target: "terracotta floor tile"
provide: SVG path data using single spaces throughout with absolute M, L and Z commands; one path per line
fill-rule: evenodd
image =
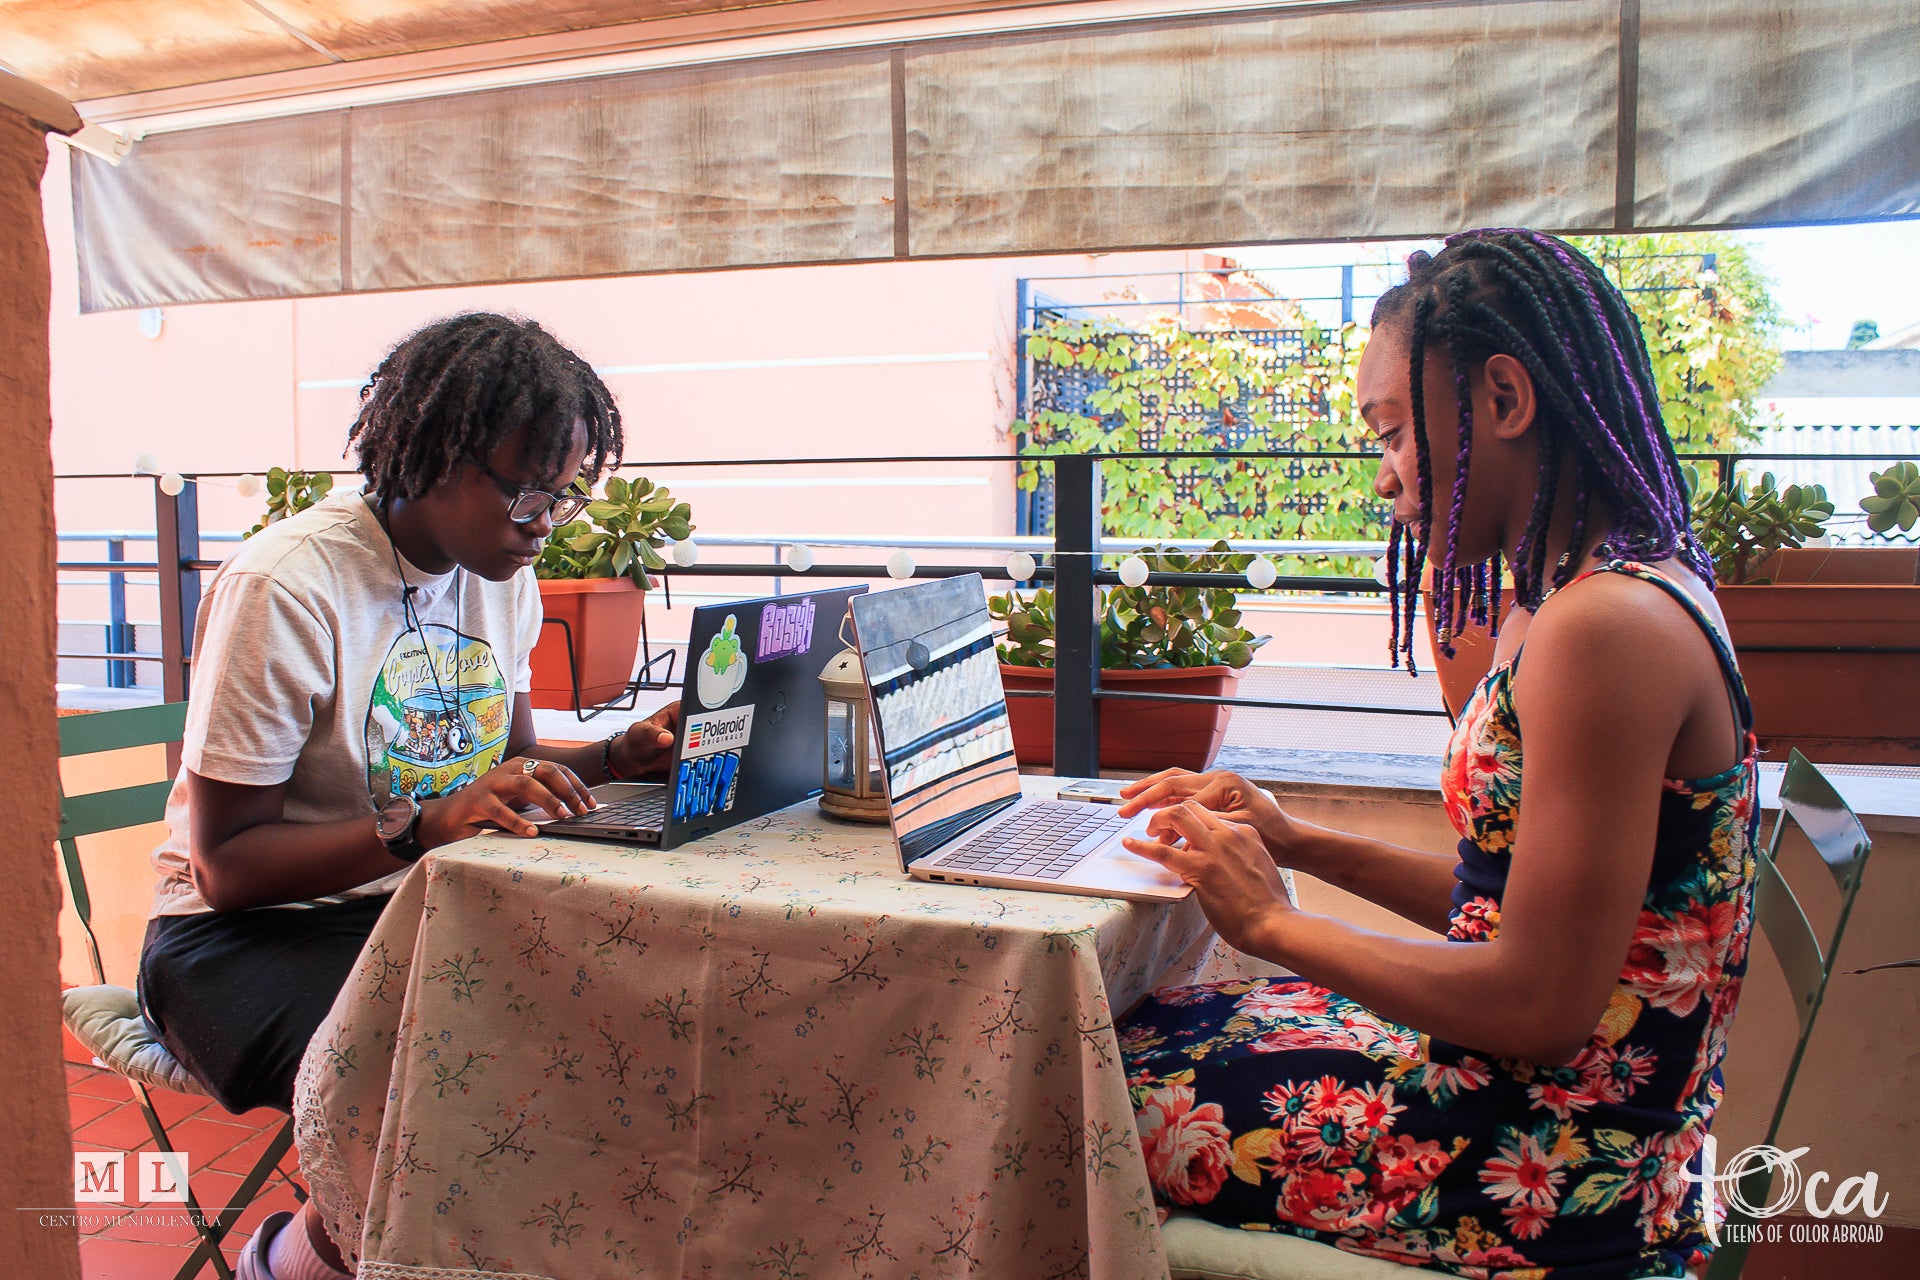
M 211 1167 L 237 1173 L 244 1173 L 250 1170 L 257 1159 L 267 1150 L 278 1128 L 277 1124 L 269 1128 L 248 1131 L 248 1137 L 211 1162 Z M 281 1162 L 281 1166 L 290 1170 L 298 1164 L 295 1148 L 290 1147 Z M 284 1118 L 274 1113 L 277 1120 L 284 1122 Z
M 69 1093 L 120 1100 L 130 1099 L 132 1095 L 129 1086 L 123 1078 L 103 1068 L 82 1067 L 67 1063 Z
M 137 1106 L 130 1102 L 74 1130 L 73 1143 L 76 1150 L 114 1150 L 133 1151 L 153 1148 L 152 1138 L 144 1117 Z
M 132 1105 L 129 1099 L 118 1100 L 69 1092 L 68 1096 L 71 1124 L 76 1130 L 122 1105 Z
M 82 1241 L 80 1248 L 81 1272 L 83 1280 L 169 1280 L 185 1260 L 185 1253 L 180 1247 L 108 1238 L 95 1237 Z
M 160 1089 L 149 1089 L 153 1104 L 164 1125 L 170 1129 L 177 1123 L 204 1111 L 221 1118 L 226 1114 L 206 1096 L 186 1094 Z
M 197 1174 L 200 1170 L 222 1168 L 219 1159 L 238 1146 L 253 1137 L 253 1131 L 245 1127 L 209 1118 L 203 1115 L 196 1115 L 167 1128 L 174 1149 L 188 1152 L 191 1157 L 189 1171 Z

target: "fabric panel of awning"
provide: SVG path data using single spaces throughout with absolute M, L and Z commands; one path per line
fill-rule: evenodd
M 1492 223 L 1589 230 L 1904 216 L 1920 209 L 1920 0 L 1811 0 L 1773 5 L 1721 0 L 1475 0 L 1458 3 L 1351 3 L 719 64 L 428 99 L 146 138 L 118 168 L 75 157 L 85 308 L 780 264 L 1430 234 Z

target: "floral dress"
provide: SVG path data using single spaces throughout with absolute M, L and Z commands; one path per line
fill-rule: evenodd
M 1618 561 L 1595 568 L 1653 581 L 1683 603 L 1713 641 L 1748 745 L 1744 761 L 1716 777 L 1664 783 L 1651 878 L 1615 992 L 1584 1050 L 1564 1066 L 1495 1057 L 1388 1022 L 1352 1000 L 1301 980 L 1243 980 L 1157 992 L 1121 1033 L 1147 1168 L 1158 1198 L 1225 1225 L 1294 1233 L 1364 1254 L 1474 1277 L 1669 1277 L 1705 1259 L 1698 1181 L 1686 1177 L 1722 1093 L 1719 1070 L 1748 955 L 1758 805 L 1750 708 L 1728 647 L 1684 590 L 1644 565 Z M 1466 946 L 1496 937 L 1520 803 L 1523 749 L 1512 696 L 1516 659 L 1488 676 L 1463 710 L 1445 756 L 1443 789 L 1447 812 L 1461 839 L 1448 938 Z

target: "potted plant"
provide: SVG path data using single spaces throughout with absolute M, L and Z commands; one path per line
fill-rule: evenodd
M 1716 564 L 1717 597 L 1755 712 L 1755 731 L 1766 759 L 1783 759 L 1792 747 L 1823 763 L 1920 764 L 1920 655 L 1913 652 L 1920 624 L 1920 547 L 1827 545 L 1824 528 L 1835 510 L 1821 485 L 1779 487 L 1770 472 L 1751 488 L 1742 478 L 1723 488 L 1701 487 L 1693 501 L 1693 526 Z M 1860 502 L 1869 528 L 1879 536 L 1920 523 L 1920 467 L 1904 461 L 1870 477 L 1875 490 Z M 1484 626 L 1468 626 L 1454 639 L 1455 657 L 1435 654 L 1445 703 L 1455 716 L 1490 666 L 1493 647 Z M 1510 591 L 1500 607 L 1511 607 Z
M 1225 588 L 1120 585 L 1100 593 L 1101 686 L 1106 689 L 1229 697 L 1237 687 L 1239 674 L 1266 639 L 1242 627 L 1236 592 Z M 1210 766 L 1224 739 L 1232 710 L 1226 705 L 1117 699 L 1101 702 L 1100 757 L 1103 768 L 1151 771 L 1176 766 L 1202 770 Z M 999 647 L 1003 683 L 1008 690 L 1050 691 L 1053 686 L 1055 597 L 1042 588 L 1025 598 L 1015 591 L 989 599 L 990 613 L 1008 627 Z M 1018 761 L 1025 766 L 1051 765 L 1053 755 L 1053 708 L 1047 699 L 1009 698 L 1009 713 Z M 1218 542 L 1205 554 L 1191 556 L 1158 548 L 1142 553 L 1151 571 L 1181 573 L 1243 573 L 1251 556 L 1230 554 L 1227 542 Z
M 1920 654 L 1914 653 L 1920 615 L 1920 547 L 1842 547 L 1806 545 L 1820 536 L 1833 509 L 1818 486 L 1790 486 L 1781 492 L 1768 474 L 1750 494 L 1742 483 L 1696 499 L 1694 525 L 1716 560 L 1719 601 L 1755 711 L 1757 735 L 1767 758 L 1784 758 L 1790 747 L 1825 763 L 1920 764 Z M 1920 517 L 1920 468 L 1906 461 L 1870 476 L 1874 489 L 1860 504 L 1875 535 L 1911 529 Z
M 545 615 L 541 633 L 532 655 L 532 702 L 537 707 L 572 710 L 604 703 L 620 696 L 629 684 L 643 626 L 648 570 L 665 568 L 659 547 L 688 537 L 693 529 L 689 504 L 675 502 L 670 492 L 641 477 L 630 481 L 616 475 L 608 477 L 601 496 L 588 503 L 583 517 L 553 529 L 534 567 Z

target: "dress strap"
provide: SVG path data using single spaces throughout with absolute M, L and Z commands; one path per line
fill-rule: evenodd
M 1751 735 L 1753 724 L 1752 708 L 1729 641 L 1714 622 L 1704 611 L 1691 593 L 1655 567 L 1637 561 L 1612 559 L 1584 571 L 1565 585 L 1570 586 L 1595 574 L 1605 572 L 1623 573 L 1655 584 L 1680 603 L 1709 639 L 1718 660 L 1736 718 L 1738 732 L 1745 738 Z

